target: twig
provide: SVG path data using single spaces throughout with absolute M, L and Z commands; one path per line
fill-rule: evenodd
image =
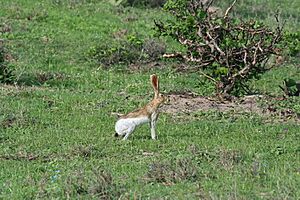
M 199 70 L 198 72 L 203 75 L 207 78 L 211 80 L 215 83 L 218 83 L 218 81 L 217 81 L 213 78 L 209 76 L 203 72 Z
M 199 25 L 198 30 L 198 32 L 197 33 L 200 38 L 202 38 L 207 46 L 210 47 L 211 51 L 212 54 L 214 51 L 214 47 L 211 43 L 210 45 L 210 42 L 205 39 L 201 31 L 201 27 Z
M 179 58 L 177 57 L 182 58 L 183 58 L 183 55 L 179 52 L 175 52 L 177 53 L 167 53 L 163 54 L 163 56 L 161 57 L 166 58 Z
M 228 7 L 224 15 L 224 19 L 226 19 L 228 16 L 228 14 L 233 7 L 236 2 L 236 0 L 234 0 L 230 7 Z
M 216 49 L 217 49 L 222 56 L 226 55 L 225 54 L 219 47 L 208 31 L 206 32 L 207 36 L 211 39 L 211 41 Z
M 191 55 L 190 57 L 185 55 L 182 55 L 182 53 L 178 52 L 174 53 L 167 53 L 163 54 L 163 56 L 161 57 L 166 58 L 179 58 L 183 59 L 188 62 L 193 62 L 200 63 L 204 60 L 195 58 L 194 59 Z M 207 64 L 203 65 L 206 66 L 206 65 Z
M 255 52 L 254 52 L 252 65 L 256 65 L 257 58 L 257 54 L 258 48 L 261 52 L 262 54 L 263 51 L 260 46 L 261 40 L 257 43 L 257 47 L 255 48 Z
M 245 65 L 247 64 L 247 51 L 245 49 L 244 53 L 245 51 L 244 58 L 243 60 Z
M 208 10 L 214 1 L 215 0 L 211 0 L 207 5 L 207 6 L 205 10 L 206 13 L 208 13 Z M 201 4 L 202 4 L 202 3 L 201 2 Z

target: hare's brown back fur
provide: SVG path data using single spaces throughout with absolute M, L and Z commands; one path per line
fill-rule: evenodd
M 164 100 L 165 99 L 155 98 L 157 99 L 153 99 L 153 100 L 143 107 L 137 110 L 131 112 L 119 118 L 122 118 L 120 119 L 130 118 L 134 118 L 142 116 L 148 116 L 146 117 L 151 118 L 152 113 L 156 112 L 159 106 Z M 162 98 L 164 98 L 163 96 Z

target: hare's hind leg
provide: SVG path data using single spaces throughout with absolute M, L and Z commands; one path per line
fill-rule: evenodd
M 123 139 L 123 140 L 127 140 L 127 139 L 132 132 L 134 131 L 135 127 L 136 126 L 129 126 L 127 130 L 126 129 L 126 133 Z

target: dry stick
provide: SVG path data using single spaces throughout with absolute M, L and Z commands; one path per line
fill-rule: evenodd
M 256 47 L 253 57 L 253 60 L 252 65 L 255 65 L 256 63 L 257 53 L 258 47 Z
M 243 77 L 243 73 L 244 74 L 248 71 L 249 71 L 252 65 L 246 65 L 243 69 L 236 73 L 231 77 L 228 79 L 233 80 L 235 80 L 237 76 L 239 76 Z
M 274 16 L 275 16 L 276 21 L 278 25 L 277 26 L 276 31 L 277 29 L 277 33 L 275 38 L 272 43 L 273 46 L 282 36 L 282 32 L 284 27 L 286 23 L 286 19 L 282 24 L 280 28 L 279 20 L 278 11 L 277 11 Z
M 261 40 L 257 43 L 257 48 L 256 46 L 255 50 L 253 58 L 254 57 L 252 64 L 253 65 L 257 64 L 256 63 L 257 55 L 258 48 L 262 53 L 263 51 L 260 46 Z
M 190 59 L 188 56 L 184 55 L 181 54 L 183 53 L 177 52 L 175 53 L 167 53 L 163 54 L 163 58 L 182 58 L 189 62 L 200 62 L 203 60 L 201 59 L 196 59 L 192 57 Z M 205 65 L 207 64 L 203 65 L 203 66 L 207 66 Z
M 246 49 L 244 52 L 245 53 L 243 61 L 244 61 L 244 62 L 246 66 L 247 53 Z
M 202 58 L 199 58 L 199 59 L 192 57 L 194 56 L 188 57 L 189 56 L 184 56 L 187 62 L 188 60 L 188 62 L 201 63 L 202 62 Z M 203 65 L 204 66 L 206 66 L 206 64 Z M 202 65 L 201 66 L 199 67 L 202 67 Z
M 208 13 L 208 10 L 210 6 L 211 6 L 214 1 L 215 0 L 211 0 L 208 4 L 206 9 L 205 10 L 206 13 Z M 202 4 L 202 3 L 201 2 L 201 4 Z
M 204 40 L 205 44 L 211 48 L 211 53 L 215 52 L 214 51 L 214 45 L 210 44 L 210 42 L 205 39 L 201 31 L 201 27 L 199 25 L 198 29 L 198 33 L 197 31 L 198 36 Z
M 203 72 L 201 71 L 198 72 L 200 73 L 206 77 L 207 78 L 211 80 L 215 83 L 218 83 L 215 79 L 209 76 Z
M 205 44 L 201 43 L 200 44 L 188 39 L 184 39 L 183 37 L 177 36 L 180 38 L 178 40 L 181 44 L 191 46 L 203 47 L 206 46 Z
M 237 76 L 240 75 L 240 77 L 243 72 L 250 68 L 249 67 L 248 65 L 245 67 L 239 72 L 228 78 L 228 83 L 225 87 L 223 91 L 225 92 L 223 93 L 228 93 L 228 91 L 230 91 L 234 86 L 236 79 Z
M 208 31 L 206 32 L 207 36 L 211 39 L 211 41 L 216 49 L 217 49 L 222 56 L 226 55 L 225 54 L 219 47 Z
M 234 0 L 230 7 L 228 7 L 225 13 L 223 18 L 226 19 L 228 16 L 228 14 L 233 7 L 236 2 L 236 0 Z
M 197 14 L 198 5 L 193 1 L 190 3 L 191 7 L 191 11 L 192 11 L 191 15 L 195 17 Z
M 165 58 L 183 58 L 185 57 L 181 54 L 183 53 L 177 52 L 175 53 L 164 53 L 162 57 Z
M 201 59 L 197 59 L 192 57 L 190 58 L 187 56 L 183 55 L 183 57 L 186 61 L 191 62 L 200 62 L 203 60 Z M 205 66 L 205 65 L 204 64 L 204 66 Z
M 221 55 L 222 56 L 226 55 L 225 54 L 219 47 L 215 41 L 215 39 L 210 35 L 209 31 L 206 31 L 207 36 L 209 37 L 211 41 L 208 43 L 213 43 L 214 46 Z M 215 31 L 217 28 L 218 27 L 213 27 L 211 23 L 210 22 L 210 18 L 207 18 L 209 27 Z M 228 64 L 227 65 L 228 67 Z

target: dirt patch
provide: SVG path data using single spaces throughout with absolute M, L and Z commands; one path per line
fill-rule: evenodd
M 218 101 L 217 99 L 195 95 L 194 93 L 189 92 L 187 93 L 174 93 L 168 95 L 169 99 L 168 103 L 161 108 L 162 112 L 173 114 L 182 113 L 189 113 L 197 111 L 206 111 L 213 110 L 222 112 L 231 111 L 244 112 L 263 113 L 264 109 L 258 106 L 257 100 L 261 96 L 247 96 L 237 101 L 229 102 L 231 101 Z
M 180 114 L 188 114 L 201 111 L 205 112 L 209 111 L 224 112 L 232 112 L 236 114 L 243 114 L 247 113 L 252 114 L 258 114 L 258 115 L 270 118 L 276 118 L 280 121 L 284 121 L 292 119 L 296 121 L 300 121 L 300 116 L 292 110 L 288 108 L 283 109 L 279 110 L 273 107 L 271 103 L 263 106 L 259 103 L 262 99 L 266 102 L 271 101 L 285 101 L 281 98 L 274 98 L 261 95 L 256 95 L 246 96 L 242 98 L 238 98 L 233 101 L 220 101 L 215 98 L 206 97 L 197 95 L 191 92 L 174 92 L 169 94 L 168 93 L 169 101 L 161 108 L 161 112 L 170 114 L 174 116 Z

